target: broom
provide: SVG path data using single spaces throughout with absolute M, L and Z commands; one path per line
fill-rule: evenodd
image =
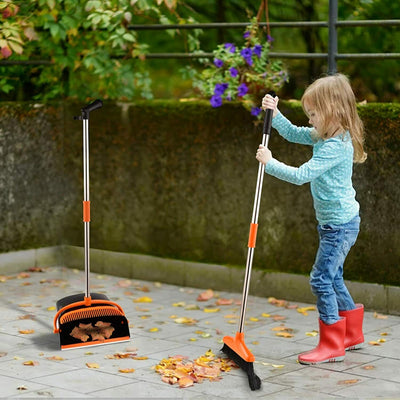
M 258 175 L 253 210 L 252 220 L 250 225 L 250 229 L 248 243 L 248 250 L 241 308 L 239 327 L 235 337 L 227 336 L 223 338 L 224 345 L 222 351 L 242 369 L 247 373 L 250 388 L 254 391 L 261 388 L 261 380 L 255 373 L 253 365 L 255 358 L 244 342 L 244 324 L 246 311 L 252 265 L 258 226 L 258 219 L 260 204 L 264 172 L 264 165 L 259 163 Z M 268 109 L 265 115 L 263 127 L 263 131 L 262 144 L 267 147 L 271 131 L 272 117 L 273 110 Z M 275 97 L 275 93 L 271 91 L 269 94 Z

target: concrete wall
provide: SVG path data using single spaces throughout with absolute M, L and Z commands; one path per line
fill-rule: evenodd
M 258 167 L 253 155 L 261 139 L 260 126 L 255 127 L 250 116 L 240 105 L 234 104 L 215 109 L 202 102 L 187 103 L 154 101 L 135 104 L 108 104 L 91 115 L 89 126 L 90 146 L 91 248 L 216 264 L 244 266 L 247 249 L 247 239 Z M 80 112 L 81 104 L 72 103 L 45 105 L 2 103 L 0 107 L 0 207 L 0 251 L 4 252 L 65 244 L 79 246 L 83 245 L 82 208 L 82 123 L 72 118 Z M 398 224 L 400 189 L 400 139 L 398 135 L 400 105 L 387 105 L 379 108 L 369 104 L 360 109 L 367 128 L 367 149 L 369 157 L 366 163 L 355 167 L 354 182 L 362 209 L 362 230 L 357 244 L 350 254 L 345 270 L 347 279 L 400 285 L 400 232 Z M 265 175 L 254 267 L 260 269 L 307 274 L 313 262 L 317 245 L 316 223 L 308 184 L 298 188 Z M 289 144 L 276 135 L 271 138 L 270 147 L 277 158 L 292 165 L 299 165 L 311 156 L 310 148 Z M 281 108 L 294 122 L 306 124 L 298 104 L 286 103 Z

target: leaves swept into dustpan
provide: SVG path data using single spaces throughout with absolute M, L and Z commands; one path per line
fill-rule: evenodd
M 111 325 L 111 323 L 99 321 L 97 321 L 94 327 L 92 323 L 86 324 L 81 323 L 71 331 L 70 335 L 76 339 L 80 340 L 83 342 L 87 342 L 91 336 L 93 341 L 97 340 L 99 341 L 103 341 L 110 338 L 115 329 Z

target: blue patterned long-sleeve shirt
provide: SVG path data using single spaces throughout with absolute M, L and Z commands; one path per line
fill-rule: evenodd
M 317 221 L 322 225 L 330 224 L 339 225 L 348 222 L 359 213 L 359 204 L 355 198 L 356 193 L 352 184 L 353 154 L 354 150 L 349 132 L 324 140 L 317 137 L 313 128 L 307 127 L 298 127 L 294 125 L 280 113 L 273 119 L 272 126 L 286 139 L 291 142 L 313 146 L 313 156 L 309 161 L 298 167 L 289 166 L 273 158 L 265 165 L 265 172 L 282 180 L 299 185 L 310 183 Z

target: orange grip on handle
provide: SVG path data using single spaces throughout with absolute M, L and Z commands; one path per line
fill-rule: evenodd
M 248 247 L 251 248 L 255 248 L 257 233 L 258 228 L 258 224 L 251 223 L 250 226 L 249 238 L 248 243 Z
M 83 221 L 86 222 L 90 222 L 90 201 L 83 201 Z

